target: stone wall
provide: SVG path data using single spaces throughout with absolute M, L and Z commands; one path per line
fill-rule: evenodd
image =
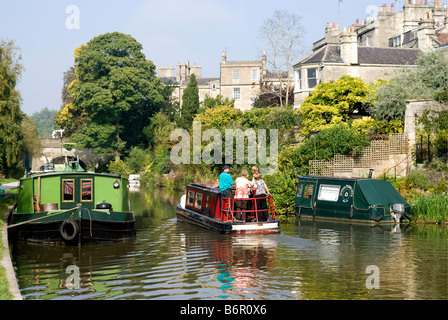
M 416 119 L 422 115 L 426 111 L 441 112 L 439 111 L 448 110 L 448 106 L 439 103 L 432 100 L 408 100 L 406 103 L 405 121 L 404 128 L 404 132 L 408 138 L 410 152 L 414 153 L 416 145 L 417 133 Z

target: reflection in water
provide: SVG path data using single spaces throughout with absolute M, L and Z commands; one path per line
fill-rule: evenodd
M 20 242 L 12 245 L 13 260 L 23 297 L 27 299 L 447 299 L 447 228 L 418 228 L 383 226 L 354 225 L 343 223 L 300 221 L 295 225 L 283 225 L 281 234 L 265 235 L 223 235 L 176 221 L 175 208 L 180 195 L 146 191 L 139 191 L 131 193 L 131 203 L 137 219 L 137 237 L 135 241 L 89 245 L 80 247 L 52 246 Z M 379 280 L 379 289 L 368 289 L 366 267 L 376 265 L 380 271 Z M 70 274 L 66 268 L 71 266 L 79 267 L 79 288 L 70 288 Z

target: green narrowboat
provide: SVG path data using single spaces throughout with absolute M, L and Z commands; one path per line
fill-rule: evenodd
M 135 238 L 135 215 L 131 212 L 128 197 L 127 180 L 118 175 L 83 172 L 66 169 L 62 172 L 55 172 L 39 174 L 24 178 L 20 180 L 20 187 L 16 207 L 9 217 L 8 222 L 8 229 L 13 239 L 41 242 L 61 243 L 75 245 L 91 242 L 112 241 L 118 241 Z
M 406 218 L 410 220 L 410 206 L 389 182 L 384 180 L 361 178 L 345 178 L 310 176 L 300 176 L 295 200 L 294 209 L 296 214 L 300 217 L 360 222 L 385 223 L 399 223 L 402 219 Z

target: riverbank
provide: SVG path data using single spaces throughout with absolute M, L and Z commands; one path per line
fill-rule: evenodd
M 15 274 L 12 264 L 9 252 L 8 234 L 6 226 L 7 226 L 7 220 L 8 214 L 12 209 L 16 199 L 15 195 L 18 185 L 18 181 L 13 179 L 1 179 L 0 183 L 1 184 L 1 190 L 6 191 L 11 197 L 1 197 L 0 200 L 0 300 L 22 300 L 22 299 Z
M 0 235 L 1 239 L 0 244 L 0 258 L 1 256 L 0 265 L 0 300 L 22 300 L 22 298 L 18 285 L 16 277 L 10 256 L 9 252 L 8 236 L 7 227 L 7 219 L 8 213 L 13 207 L 12 205 L 7 208 L 6 212 L 1 212 L 0 217 L 3 217 L 0 220 Z M 0 210 L 4 210 L 4 208 L 0 208 Z

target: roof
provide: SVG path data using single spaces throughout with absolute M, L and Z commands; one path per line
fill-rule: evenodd
M 402 48 L 365 47 L 358 45 L 358 63 L 361 64 L 395 65 L 416 65 L 420 49 Z M 340 45 L 328 45 L 298 62 L 295 66 L 305 64 L 328 63 L 344 63 L 341 57 L 341 50 Z
M 354 200 L 354 204 L 355 208 L 365 210 L 370 208 L 371 206 L 388 208 L 394 204 L 400 203 L 406 206 L 409 205 L 392 185 L 388 181 L 382 180 L 370 179 L 372 180 L 359 180 L 355 187 Z
M 297 65 L 300 64 L 307 64 L 324 62 L 328 62 L 343 63 L 343 61 L 340 55 L 340 46 L 338 45 L 327 45 L 304 59 L 298 62 Z
M 220 78 L 196 78 L 196 80 L 198 84 L 198 86 L 205 85 L 209 85 L 209 83 L 215 81 L 220 80 Z M 164 83 L 166 83 L 171 82 L 177 86 L 179 85 L 175 77 L 163 77 L 159 79 Z M 190 79 L 186 80 L 182 80 L 182 85 L 186 85 L 189 83 Z
M 361 64 L 374 64 L 397 65 L 416 65 L 418 56 L 420 52 L 420 49 L 398 48 L 389 48 L 367 47 L 358 47 L 358 62 Z

